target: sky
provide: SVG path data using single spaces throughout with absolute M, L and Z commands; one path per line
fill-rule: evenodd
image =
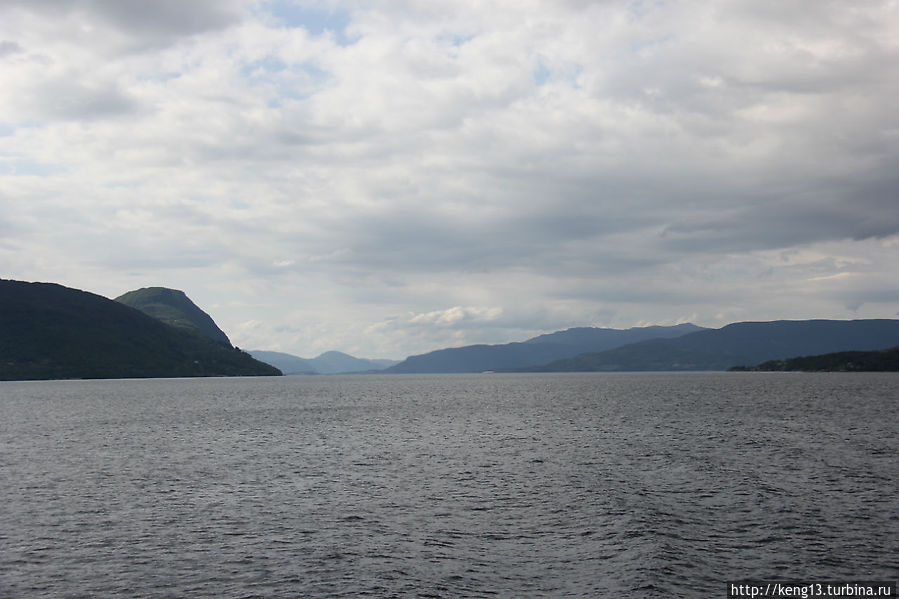
M 242 348 L 282 351 L 309 358 L 333 349 L 360 357 L 397 359 L 443 347 L 515 341 L 574 326 L 623 327 L 688 323 L 714 327 L 745 320 L 895 318 L 899 315 L 899 6 L 896 0 L 545 1 L 407 0 L 0 0 L 0 278 L 59 283 L 112 298 L 143 286 L 183 289 Z

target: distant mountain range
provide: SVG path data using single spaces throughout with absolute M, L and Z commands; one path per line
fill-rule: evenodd
M 624 330 L 586 327 L 576 328 L 538 336 L 523 342 L 510 343 L 498 345 L 475 345 L 437 350 L 425 354 L 412 356 L 400 363 L 385 370 L 386 373 L 464 373 L 514 369 L 542 365 L 555 360 L 573 357 L 586 352 L 599 352 L 650 339 L 678 337 L 705 329 L 692 324 L 683 324 L 674 326 L 656 326 L 632 328 Z
M 248 351 L 255 359 L 271 365 L 282 371 L 285 375 L 298 374 L 318 374 L 310 361 L 291 354 L 273 351 L 255 350 Z
M 375 360 L 358 358 L 338 351 L 329 351 L 311 359 L 306 359 L 287 353 L 259 350 L 253 350 L 249 353 L 255 358 L 278 368 L 285 374 L 333 374 L 371 372 L 380 371 L 398 363 L 397 361 L 380 359 Z
M 29 283 L 0 279 L 0 380 L 75 378 L 102 378 L 212 376 L 377 372 L 392 373 L 466 373 L 491 371 L 540 372 L 728 370 L 738 366 L 756 369 L 888 369 L 896 354 L 882 351 L 899 346 L 899 320 L 818 320 L 733 323 L 719 329 L 706 329 L 690 324 L 633 328 L 624 330 L 582 327 L 541 335 L 521 342 L 442 349 L 396 361 L 362 359 L 332 350 L 309 360 L 279 352 L 256 350 L 250 355 L 232 346 L 226 334 L 181 291 L 160 287 L 149 287 L 126 293 L 115 300 L 50 283 Z M 882 352 L 869 355 L 823 356 L 842 352 Z
M 0 380 L 48 379 L 281 375 L 280 371 L 221 341 L 212 339 L 198 330 L 209 316 L 201 312 L 205 319 L 194 313 L 197 323 L 173 326 L 130 306 L 90 293 L 50 283 L 30 283 L 0 279 Z M 171 299 L 173 309 L 184 309 L 186 296 L 176 292 L 163 295 Z
M 588 353 L 521 370 L 540 372 L 722 370 L 787 358 L 847 351 L 881 350 L 899 345 L 899 320 L 876 319 L 845 321 L 823 320 L 754 322 L 735 323 L 719 329 L 708 329 L 669 339 L 652 339 L 600 352 Z

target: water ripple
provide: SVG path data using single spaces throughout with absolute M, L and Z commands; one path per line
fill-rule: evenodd
M 261 379 L 0 383 L 0 477 L 0 596 L 7 597 L 445 597 L 723 597 L 724 581 L 749 578 L 896 579 L 899 531 L 896 375 L 806 375 L 730 373 L 713 374 L 288 377 Z

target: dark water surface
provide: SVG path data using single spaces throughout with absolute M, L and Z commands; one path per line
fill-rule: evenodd
M 0 597 L 224 597 L 725 597 L 725 581 L 743 579 L 897 580 L 899 570 L 899 374 L 656 373 L 650 374 L 367 376 L 0 383 Z

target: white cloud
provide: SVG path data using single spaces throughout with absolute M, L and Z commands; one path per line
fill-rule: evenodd
M 434 311 L 423 314 L 417 314 L 408 319 L 408 323 L 412 324 L 435 325 L 443 327 L 452 327 L 463 323 L 475 323 L 482 324 L 496 321 L 503 313 L 502 307 L 489 308 L 455 306 L 445 310 Z
M 881 316 L 895 314 L 897 248 L 895 76 L 897 8 L 891 2 L 821 2 L 623 3 L 613 2 L 443 3 L 324 1 L 158 3 L 48 0 L 0 5 L 0 267 L 7 277 L 56 281 L 110 295 L 154 283 L 182 288 L 199 304 L 220 306 L 213 315 L 240 347 L 275 348 L 308 356 L 333 348 L 367 356 L 398 357 L 447 345 L 518 340 L 549 330 L 578 325 L 624 326 L 689 318 L 710 326 L 745 318 Z

